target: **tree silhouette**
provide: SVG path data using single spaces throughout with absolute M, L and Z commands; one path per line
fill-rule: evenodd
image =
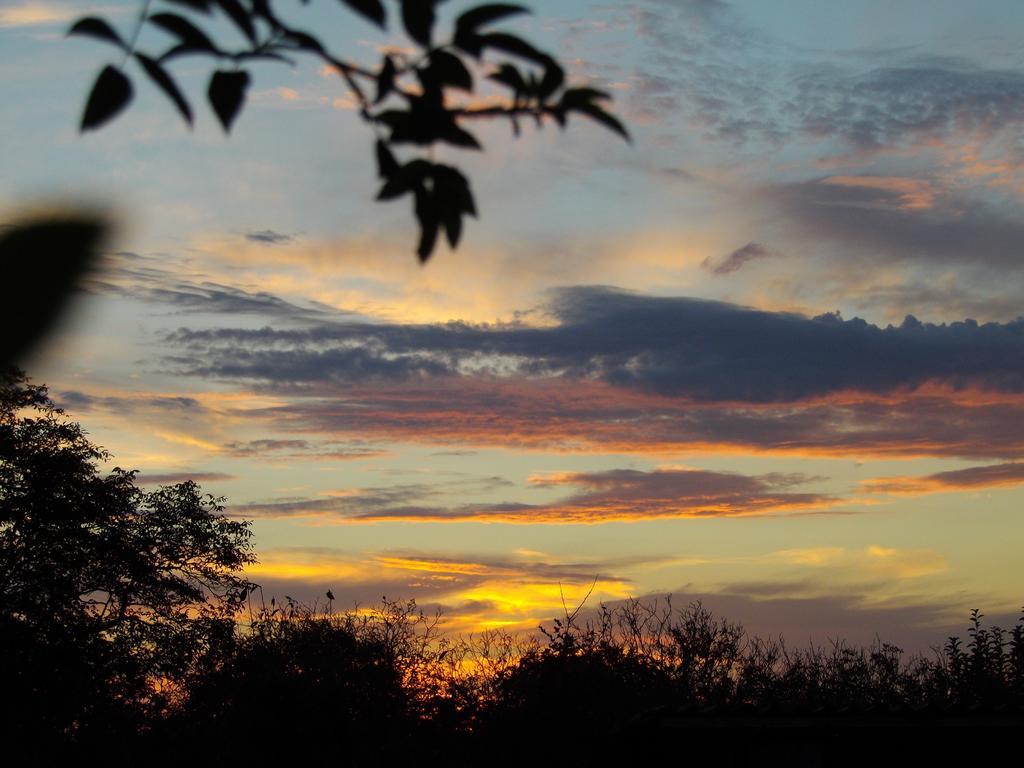
M 223 517 L 219 500 L 205 495 L 191 481 L 148 493 L 136 487 L 134 473 L 116 469 L 104 476 L 96 464 L 110 457 L 51 401 L 45 388 L 30 384 L 19 371 L 0 374 L 0 655 L 5 661 L 0 728 L 41 747 L 101 740 L 105 731 L 128 731 L 150 711 L 164 707 L 169 691 L 213 637 L 232 631 L 233 618 L 248 587 L 238 572 L 253 559 L 248 524 Z
M 438 38 L 436 8 L 446 0 L 394 0 L 405 32 L 417 48 L 416 53 L 387 52 L 376 66 L 366 66 L 332 52 L 317 36 L 289 24 L 275 10 L 273 0 L 143 0 L 140 14 L 129 36 L 122 35 L 106 20 L 93 16 L 79 19 L 68 32 L 101 40 L 119 49 L 119 62 L 103 67 L 92 88 L 81 119 L 81 131 L 97 129 L 121 113 L 133 99 L 134 87 L 126 65 L 131 62 L 165 95 L 190 127 L 194 119 L 191 105 L 173 77 L 169 63 L 186 56 L 205 57 L 213 62 L 206 96 L 224 131 L 228 133 L 244 106 L 252 78 L 245 66 L 256 61 L 294 62 L 298 56 L 312 56 L 335 72 L 376 136 L 375 153 L 381 185 L 376 198 L 382 201 L 411 196 L 420 231 L 417 253 L 421 261 L 429 260 L 442 232 L 453 249 L 460 242 L 464 217 L 478 215 L 468 179 L 456 167 L 434 161 L 430 151 L 402 160 L 395 154 L 396 147 L 432 148 L 441 144 L 468 150 L 482 150 L 480 142 L 465 126 L 475 120 L 507 119 L 518 136 L 521 118 L 565 127 L 571 114 L 583 114 L 628 139 L 625 126 L 605 109 L 609 94 L 590 87 L 567 87 L 565 71 L 555 58 L 516 35 L 492 30 L 490 25 L 529 11 L 524 6 L 500 3 L 475 6 L 458 16 L 448 39 Z M 340 0 L 341 5 L 383 29 L 388 29 L 388 10 L 383 0 Z M 143 28 L 157 28 L 174 39 L 162 52 L 143 52 L 138 45 Z M 501 91 L 496 101 L 474 100 L 481 75 Z M 234 28 L 233 42 L 226 40 L 221 18 Z

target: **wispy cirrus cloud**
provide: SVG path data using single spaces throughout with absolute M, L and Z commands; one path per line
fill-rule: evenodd
M 75 8 L 69 5 L 38 0 L 32 0 L 22 1 L 17 0 L 0 8 L 0 28 L 11 27 L 23 27 L 56 24 L 66 22 L 80 15 L 82 8 Z
M 221 449 L 224 453 L 235 458 L 243 458 L 274 462 L 287 462 L 313 460 L 327 460 L 331 461 L 367 459 L 387 455 L 385 450 L 353 441 L 345 442 L 283 438 L 279 439 L 259 438 L 261 439 L 234 441 L 224 444 Z
M 334 319 L 351 318 L 352 314 L 313 302 L 296 303 L 269 291 L 225 284 L 207 278 L 201 273 L 196 273 L 164 264 L 160 258 L 123 251 L 107 255 L 107 263 L 103 271 L 89 279 L 85 287 L 94 293 L 131 299 L 165 307 L 171 312 L 231 315 L 249 315 L 277 321 L 288 320 L 299 322 L 329 322 Z
M 957 134 L 990 135 L 1000 129 L 1024 124 L 1024 72 L 981 67 L 963 60 L 931 58 L 862 72 L 818 70 L 809 72 L 796 83 L 800 107 L 797 126 L 801 131 L 818 136 L 842 136 L 851 146 L 871 150 L 944 138 Z
M 636 562 L 618 559 L 589 561 L 556 559 L 545 555 L 500 557 L 467 555 L 455 556 L 402 550 L 353 555 L 328 549 L 298 548 L 267 551 L 259 564 L 249 567 L 247 575 L 262 585 L 265 597 L 287 595 L 303 601 L 323 603 L 326 590 L 331 590 L 339 607 L 377 604 L 383 595 L 414 596 L 421 606 L 443 608 L 446 630 L 457 632 L 477 631 L 499 627 L 516 630 L 534 630 L 538 624 L 558 614 L 566 602 L 575 605 L 588 597 L 596 601 L 624 598 L 632 591 L 632 581 L 619 572 Z
M 890 264 L 894 262 L 934 266 L 937 261 L 950 268 L 987 269 L 1009 278 L 1019 271 L 1024 240 L 1024 227 L 1017 216 L 1003 205 L 955 190 L 944 194 L 926 179 L 850 175 L 824 177 L 763 187 L 756 195 L 766 207 L 786 217 L 794 233 L 811 241 L 855 248 L 861 263 Z
M 926 210 L 934 207 L 937 191 L 928 179 L 905 177 L 860 175 L 838 175 L 821 179 L 822 184 L 858 189 L 876 190 L 893 196 L 892 207 L 905 211 Z M 888 207 L 889 198 L 877 201 L 874 205 Z
M 700 266 L 716 275 L 726 275 L 736 272 L 751 262 L 764 259 L 773 255 L 772 251 L 759 243 L 750 242 L 740 248 L 733 251 L 724 257 L 716 259 L 711 257 L 706 258 Z
M 237 476 L 223 473 L 209 472 L 198 472 L 182 471 L 167 473 L 144 473 L 137 475 L 136 480 L 141 486 L 153 486 L 174 485 L 189 481 L 199 483 L 212 483 L 238 480 Z
M 837 50 L 797 48 L 748 24 L 741 9 L 729 3 L 693 1 L 667 2 L 653 0 L 632 5 L 631 16 L 636 32 L 651 44 L 650 51 L 637 70 L 635 102 L 663 119 L 682 116 L 705 129 L 705 137 L 739 144 L 754 142 L 780 145 L 811 139 L 831 143 L 835 151 L 875 152 L 971 136 L 976 140 L 1024 124 L 1024 74 L 1018 69 L 989 65 L 951 56 L 923 55 L 915 46 Z
M 1024 484 L 1024 463 L 1005 463 L 972 467 L 935 473 L 928 475 L 877 478 L 863 483 L 861 488 L 864 493 L 871 494 L 906 495 L 917 495 L 955 491 L 964 491 L 1015 486 Z
M 295 238 L 294 235 L 279 232 L 269 229 L 246 232 L 245 237 L 248 241 L 269 245 L 278 245 L 292 242 Z M 281 89 L 289 93 L 295 93 L 286 89 Z
M 292 500 L 235 506 L 232 514 L 259 517 L 314 517 L 340 522 L 474 522 L 524 524 L 591 524 L 688 517 L 725 517 L 829 510 L 838 500 L 827 494 L 796 491 L 796 487 L 816 480 L 800 475 L 777 475 L 748 476 L 736 473 L 667 469 L 650 472 L 619 470 L 595 473 L 563 473 L 536 478 L 534 484 L 581 489 L 576 493 L 549 504 L 503 503 L 442 505 L 429 503 L 441 495 L 437 487 L 418 485 L 349 490 L 321 498 Z
M 198 399 L 188 395 L 153 393 L 89 393 L 76 390 L 64 390 L 54 394 L 55 402 L 60 406 L 76 412 L 85 412 L 100 410 L 127 412 L 135 414 L 163 414 L 194 418 L 211 416 L 211 410 Z

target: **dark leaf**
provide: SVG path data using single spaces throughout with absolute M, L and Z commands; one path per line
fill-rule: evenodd
M 68 36 L 75 35 L 92 37 L 109 42 L 113 43 L 123 49 L 127 49 L 127 45 L 110 25 L 104 20 L 94 17 L 89 17 L 78 20 L 67 32 Z
M 378 142 L 377 147 L 379 173 L 388 179 L 380 190 L 376 199 L 380 201 L 388 200 L 398 197 L 415 190 L 418 196 L 427 192 L 423 182 L 434 173 L 435 166 L 429 161 L 422 159 L 416 159 L 400 167 L 387 146 L 382 142 Z
M 436 169 L 442 166 L 436 166 L 432 163 L 424 159 L 415 159 L 402 166 L 402 171 L 408 178 L 417 183 L 422 183 L 423 180 L 433 175 Z
M 164 13 L 159 13 L 148 17 L 148 21 L 152 24 L 177 37 L 183 45 L 193 49 L 217 53 L 217 48 L 205 33 L 188 20 L 176 14 Z
M 394 175 L 399 169 L 399 164 L 387 144 L 382 140 L 377 140 L 375 147 L 375 151 L 379 177 L 384 178 L 388 178 Z
M 481 57 L 484 45 L 484 36 L 474 33 L 467 32 L 460 35 L 456 35 L 453 42 L 456 47 L 478 59 Z
M 598 105 L 592 102 L 573 107 L 573 110 L 586 115 L 622 136 L 627 142 L 631 142 L 631 138 L 627 130 L 620 120 L 607 112 Z
M 241 52 L 233 55 L 233 60 L 237 62 L 248 60 L 269 60 L 278 61 L 294 67 L 296 64 L 295 60 L 274 52 L 268 51 L 253 51 L 251 52 Z M 165 54 L 161 57 L 161 61 L 168 59 L 175 51 L 173 48 L 172 51 Z
M 459 171 L 453 167 L 445 165 L 435 165 L 432 170 L 435 182 L 435 193 L 440 196 L 448 209 L 457 210 L 475 217 L 476 213 L 475 205 L 469 187 L 468 179 Z
M 210 52 L 185 44 L 179 44 L 169 49 L 159 56 L 157 60 L 163 64 L 171 60 L 181 56 L 200 54 L 205 55 Z
M 551 58 L 520 38 L 510 34 L 494 32 L 479 36 L 483 48 L 491 48 L 527 59 L 543 66 L 547 65 Z
M 610 100 L 610 95 L 606 92 L 591 88 L 585 87 L 580 87 L 576 88 L 568 89 L 562 95 L 561 102 L 563 107 L 570 109 L 582 104 L 586 104 L 598 100 Z
M 213 0 L 165 0 L 165 2 L 184 6 L 194 10 L 209 13 L 212 9 Z
M 453 122 L 451 125 L 439 138 L 444 141 L 455 146 L 469 149 L 482 150 L 482 146 L 476 138 L 470 133 Z
M 467 33 L 473 33 L 480 27 L 506 17 L 531 12 L 524 6 L 509 4 L 488 4 L 473 8 L 459 16 L 456 22 L 456 36 Z
M 478 216 L 477 211 L 472 193 L 467 182 L 461 189 L 459 195 L 459 205 L 462 212 L 475 218 Z
M 386 12 L 383 3 L 379 0 L 340 0 L 346 5 L 356 12 L 373 22 L 384 29 L 386 22 Z
M 402 174 L 397 174 L 388 179 L 378 192 L 376 199 L 378 201 L 387 201 L 401 196 L 409 192 L 412 188 L 409 184 L 407 178 Z
M 299 31 L 289 31 L 286 36 L 297 45 L 300 49 L 311 51 L 318 53 L 325 53 L 325 50 L 319 40 L 309 34 Z
M 473 80 L 472 75 L 459 57 L 446 51 L 436 50 L 430 55 L 430 68 L 439 84 L 454 86 L 467 91 L 473 91 Z
M 248 11 L 244 9 L 239 0 L 217 0 L 217 3 L 220 7 L 232 20 L 247 38 L 253 46 L 257 46 L 257 40 L 256 31 Z
M 565 74 L 562 68 L 553 58 L 546 63 L 544 75 L 538 86 L 538 95 L 542 101 L 546 99 L 554 93 L 563 85 L 565 78 Z
M 179 88 L 164 68 L 156 61 L 141 53 L 135 53 L 136 58 L 147 74 L 153 81 L 171 99 L 186 122 L 192 126 L 192 111 Z
M 478 215 L 471 189 L 470 189 L 468 183 L 464 187 L 460 196 L 461 206 L 461 210 L 466 214 L 476 218 Z
M 435 8 L 435 0 L 401 0 L 401 10 L 404 28 L 411 38 L 425 48 L 430 47 L 431 41 L 432 29 L 436 19 Z
M 208 97 L 211 104 L 226 133 L 230 131 L 232 125 L 244 102 L 246 92 L 250 83 L 250 77 L 247 71 L 218 71 L 213 74 L 209 85 Z
M 444 101 L 444 95 L 443 91 L 444 85 L 437 77 L 437 72 L 431 67 L 421 67 L 416 72 L 416 77 L 419 79 L 423 92 L 416 100 L 425 103 L 429 101 L 435 104 L 439 110 Z
M 425 92 L 422 97 L 410 98 L 410 110 L 406 112 L 390 110 L 377 117 L 381 122 L 388 122 L 393 116 L 392 131 L 390 138 L 390 143 L 411 143 L 421 145 L 428 145 L 441 139 L 454 125 L 453 115 L 443 108 L 439 100 L 433 92 Z
M 439 228 L 439 217 L 435 200 L 421 187 L 416 194 L 415 214 L 419 223 L 421 232 L 417 248 L 417 254 L 422 264 L 431 258 L 436 242 Z
M 130 80 L 119 70 L 109 64 L 101 72 L 94 85 L 87 102 L 80 127 L 82 132 L 99 128 L 118 114 L 131 102 L 133 90 Z
M 447 237 L 449 244 L 452 249 L 456 248 L 460 240 L 462 232 L 462 214 L 456 211 L 454 211 L 446 215 L 444 222 Z
M 0 267 L 4 276 L 0 283 L 0 322 L 5 330 L 0 336 L 0 368 L 18 361 L 31 350 L 54 325 L 68 301 L 75 293 L 81 278 L 95 263 L 107 227 L 104 223 L 93 218 L 68 216 L 18 225 L 0 235 Z
M 396 68 L 393 59 L 389 56 L 385 56 L 380 71 L 377 76 L 377 90 L 375 103 L 379 103 L 385 99 L 389 93 L 393 90 L 395 82 Z
M 503 84 L 511 88 L 517 95 L 523 92 L 526 88 L 526 84 L 522 75 L 514 65 L 507 63 L 503 63 L 498 70 L 498 71 L 488 76 L 490 79 Z
M 270 7 L 269 0 L 252 0 L 253 11 L 254 15 L 267 21 L 275 30 L 280 29 L 282 25 Z
M 404 110 L 389 109 L 382 112 L 375 116 L 376 121 L 385 125 L 393 129 L 398 126 L 403 124 L 409 120 L 410 114 L 408 111 Z

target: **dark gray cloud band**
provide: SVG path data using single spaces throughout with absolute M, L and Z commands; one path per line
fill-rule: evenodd
M 847 321 L 832 313 L 815 317 L 757 310 L 719 302 L 645 296 L 603 288 L 578 288 L 560 292 L 550 310 L 558 324 L 546 328 L 517 325 L 381 325 L 342 323 L 295 330 L 263 329 L 178 330 L 165 337 L 178 350 L 164 362 L 177 373 L 281 388 L 325 384 L 405 383 L 441 379 L 550 379 L 601 382 L 617 387 L 704 402 L 786 403 L 853 391 L 872 394 L 909 392 L 928 384 L 1010 393 L 1024 393 L 1024 320 L 981 324 L 970 321 L 928 325 L 908 316 L 900 326 L 879 327 L 856 318 Z

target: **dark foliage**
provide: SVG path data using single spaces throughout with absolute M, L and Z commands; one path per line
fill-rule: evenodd
M 375 132 L 379 173 L 382 183 L 377 199 L 384 201 L 409 196 L 421 232 L 416 251 L 421 261 L 429 260 L 442 233 L 453 249 L 460 242 L 464 217 L 478 215 L 468 179 L 453 166 L 434 162 L 431 153 L 401 161 L 392 153 L 398 148 L 430 148 L 440 144 L 466 150 L 482 150 L 481 143 L 465 126 L 476 119 L 507 119 L 518 136 L 521 118 L 532 120 L 539 127 L 548 120 L 564 128 L 571 114 L 583 115 L 629 140 L 625 126 L 605 108 L 610 94 L 588 87 L 567 87 L 564 68 L 551 56 L 517 35 L 493 30 L 491 26 L 529 11 L 521 5 L 498 3 L 473 7 L 458 15 L 447 39 L 439 37 L 436 9 L 444 0 L 342 0 L 338 4 L 384 30 L 389 27 L 389 9 L 397 10 L 404 32 L 419 49 L 413 54 L 386 52 L 376 67 L 359 64 L 333 53 L 319 37 L 291 25 L 276 10 L 273 0 L 145 0 L 130 37 L 122 36 L 106 19 L 83 17 L 72 26 L 68 34 L 93 38 L 116 48 L 117 63 L 103 67 L 89 95 L 80 125 L 83 132 L 100 128 L 128 107 L 134 96 L 129 64 L 133 60 L 190 127 L 194 119 L 191 105 L 174 78 L 170 64 L 184 57 L 203 57 L 212 63 L 206 97 L 225 132 L 229 132 L 244 106 L 251 79 L 247 66 L 256 61 L 291 63 L 306 55 L 332 68 L 359 108 L 359 115 Z M 160 53 L 139 51 L 138 42 L 143 28 L 158 28 L 172 40 Z M 504 96 L 497 104 L 473 101 L 481 78 L 493 84 Z
M 174 682 L 182 678 L 212 639 L 232 631 L 232 619 L 246 584 L 237 574 L 252 559 L 247 524 L 223 517 L 218 500 L 202 494 L 193 482 L 146 493 L 136 487 L 133 473 L 116 469 L 104 476 L 96 465 L 109 457 L 51 402 L 45 388 L 30 384 L 19 371 L 0 373 L 0 656 L 5 662 L 4 686 L 0 690 L 0 728 L 8 738 L 44 751 L 105 742 L 109 737 L 135 733 L 167 707 Z
M 418 721 L 409 689 L 404 686 L 401 651 L 381 633 L 370 631 L 369 623 L 351 615 L 339 617 L 318 616 L 290 602 L 283 608 L 262 608 L 232 641 L 211 649 L 208 655 L 198 661 L 187 686 L 188 702 L 167 723 L 175 737 L 170 743 L 207 744 L 206 756 L 213 761 L 256 763 L 290 759 L 300 747 L 304 763 L 365 766 L 398 764 L 414 749 L 413 737 Z M 250 734 L 248 738 L 227 741 L 220 738 L 223 733 Z
M 386 602 L 378 610 L 333 614 L 299 606 L 264 607 L 197 665 L 176 710 L 155 729 L 145 750 L 176 762 L 200 744 L 207 753 L 261 763 L 297 754 L 316 765 L 388 765 L 411 759 L 420 765 L 522 765 L 543 759 L 569 765 L 600 765 L 612 760 L 675 759 L 683 741 L 690 757 L 736 765 L 853 765 L 968 756 L 980 737 L 994 744 L 1011 743 L 1024 727 L 1020 657 L 1024 618 L 1010 634 L 973 624 L 969 648 L 951 656 L 954 640 L 931 658 L 906 658 L 898 648 L 880 643 L 865 649 L 846 645 L 790 651 L 780 642 L 749 638 L 739 625 L 717 618 L 698 603 L 676 611 L 668 600 L 660 603 L 631 602 L 601 609 L 594 620 L 584 623 L 571 616 L 555 621 L 543 641 L 494 632 L 463 638 L 447 638 L 411 603 Z M 247 734 L 245 738 L 217 747 L 220 732 Z M 1006 639 L 998 662 L 998 636 Z

